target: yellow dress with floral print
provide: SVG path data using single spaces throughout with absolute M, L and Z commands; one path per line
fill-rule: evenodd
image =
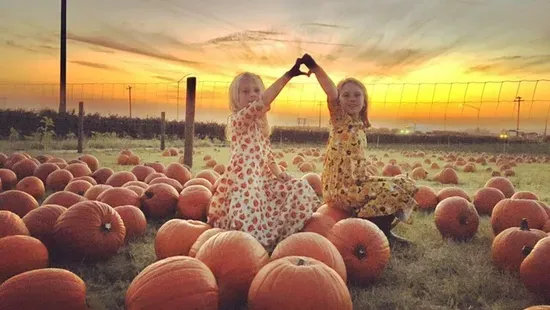
M 400 220 L 408 223 L 412 222 L 410 216 L 417 206 L 414 196 L 418 190 L 414 180 L 406 176 L 390 177 L 370 176 L 367 170 L 368 163 L 366 150 L 367 144 L 365 127 L 361 119 L 353 117 L 345 112 L 339 105 L 335 105 L 331 113 L 331 127 L 322 176 L 324 202 L 330 206 L 346 210 L 356 217 L 365 218 L 381 216 L 394 215 Z

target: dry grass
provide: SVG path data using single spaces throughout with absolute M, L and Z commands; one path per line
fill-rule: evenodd
M 399 224 L 395 232 L 415 242 L 412 248 L 393 248 L 390 264 L 383 276 L 376 284 L 366 287 L 350 287 L 356 309 L 521 309 L 544 302 L 524 289 L 517 275 L 504 273 L 495 268 L 490 261 L 490 248 L 493 237 L 487 217 L 482 217 L 479 231 L 473 240 L 465 243 L 456 243 L 443 240 L 435 227 L 431 213 L 416 213 L 414 225 Z M 124 296 L 130 282 L 143 268 L 155 261 L 154 242 L 155 232 L 163 222 L 150 222 L 147 235 L 126 245 L 119 254 L 107 261 L 96 263 L 70 263 L 54 262 L 53 265 L 69 269 L 83 278 L 87 284 L 89 303 L 92 309 L 124 309 Z M 520 164 L 516 169 L 517 176 L 511 178 L 517 189 L 535 191 L 546 203 L 550 200 L 548 167 L 541 164 Z M 229 156 L 228 148 L 198 147 L 194 159 L 193 173 L 203 169 L 203 155 L 212 155 L 219 163 L 227 163 Z M 461 182 L 459 186 L 471 195 L 490 178 L 490 174 L 481 169 L 474 173 L 459 173 Z M 110 167 L 117 171 L 130 169 L 132 167 L 116 165 L 117 150 L 86 150 L 98 157 L 102 165 Z M 133 149 L 145 161 L 159 161 L 166 164 L 177 160 L 177 157 L 162 157 L 159 149 Z M 383 153 L 389 153 L 391 158 L 412 163 L 423 160 L 416 158 L 403 158 L 399 153 L 399 147 L 392 150 L 375 148 L 370 151 L 386 162 L 389 158 L 382 158 Z M 56 155 L 70 160 L 79 155 L 73 151 L 50 151 Z M 418 183 L 429 185 L 437 190 L 445 186 L 427 180 Z M 298 177 L 303 174 L 290 164 L 290 173 Z M 294 154 L 286 154 L 285 159 L 290 162 Z M 430 178 L 437 171 L 428 169 Z M 43 151 L 29 151 L 33 156 Z M 317 164 L 317 172 L 321 172 L 321 165 Z

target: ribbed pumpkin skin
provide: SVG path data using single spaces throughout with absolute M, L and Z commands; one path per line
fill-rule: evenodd
M 513 199 L 507 198 L 498 202 L 494 208 L 491 217 L 491 225 L 495 236 L 506 229 L 512 227 L 519 227 L 523 218 L 527 219 L 530 228 L 537 229 L 541 229 L 548 219 L 548 215 L 545 210 L 537 201 L 526 199 Z
M 22 220 L 18 215 L 10 211 L 4 210 L 0 210 L 0 238 L 7 236 L 14 235 L 30 235 L 30 233 L 24 222 Z
M 545 300 L 550 301 L 550 278 L 548 275 L 548 270 L 550 270 L 550 236 L 538 241 L 523 261 L 520 267 L 520 276 L 521 280 L 528 290 L 543 297 Z
M 216 234 L 207 240 L 197 252 L 196 257 L 207 265 L 213 273 L 216 278 L 219 287 L 220 297 L 220 304 L 226 309 L 232 309 L 239 306 L 246 301 L 248 290 L 253 279 L 260 269 L 269 262 L 269 255 L 263 246 L 251 235 L 247 233 L 239 231 L 228 231 Z M 227 259 L 233 257 L 237 259 Z
M 125 300 L 126 310 L 169 309 L 192 309 L 217 310 L 219 306 L 219 298 L 218 287 L 214 275 L 206 265 L 197 259 L 185 256 L 174 256 L 156 262 L 145 268 L 131 283 L 126 293 Z
M 34 209 L 38 208 L 39 205 L 36 199 L 27 193 L 22 191 L 16 190 L 8 190 L 0 193 L 0 210 L 5 210 L 10 211 L 16 214 L 20 217 L 26 216 L 26 214 Z
M 53 246 L 53 229 L 57 220 L 61 214 L 65 212 L 68 209 L 59 205 L 44 205 L 30 212 L 26 215 L 22 219 L 29 231 L 32 236 L 38 239 L 44 243 L 48 247 Z
M 301 233 L 296 233 L 281 241 L 274 250 L 271 256 L 272 261 L 283 257 L 294 256 L 302 256 L 312 258 L 324 263 L 338 273 L 345 283 L 347 280 L 347 273 L 344 261 L 338 249 L 325 237 L 316 233 L 310 232 L 299 232 Z
M 13 277 L 0 285 L 0 310 L 30 309 L 51 310 L 87 310 L 86 299 L 86 286 L 83 280 L 73 273 L 63 269 L 51 268 L 44 268 L 26 272 Z
M 134 206 L 128 205 L 120 206 L 114 208 L 121 217 L 125 226 L 126 230 L 125 241 L 129 241 L 134 238 L 142 236 L 146 233 L 147 229 L 147 221 L 142 211 L 138 208 Z
M 66 211 L 60 216 L 55 224 L 53 234 L 56 247 L 68 255 L 76 259 L 88 258 L 93 260 L 98 259 L 107 259 L 115 255 L 120 247 L 124 244 L 126 229 L 120 216 L 113 208 L 106 204 L 98 201 L 84 201 L 74 205 Z
M 309 309 L 328 309 L 351 310 L 353 306 L 349 290 L 345 283 L 335 271 L 319 261 L 311 258 L 296 256 L 288 256 L 273 261 L 263 267 L 252 281 L 248 295 L 248 309 L 252 310 L 259 309 L 263 310 L 280 309 L 290 310 Z
M 1 283 L 18 274 L 31 270 L 48 267 L 49 261 L 49 256 L 48 251 L 44 244 L 39 240 L 30 236 L 20 235 L 12 235 L 0 239 L 0 268 L 0 283 Z

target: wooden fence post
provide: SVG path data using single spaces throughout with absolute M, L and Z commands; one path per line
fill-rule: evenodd
M 165 116 L 165 112 L 161 112 L 161 143 L 160 147 L 162 151 L 163 150 L 165 149 L 165 135 L 166 127 Z
M 194 128 L 195 107 L 196 87 L 196 77 L 187 77 L 186 98 L 186 107 L 185 130 L 184 153 L 184 164 L 191 168 L 193 163 L 193 150 Z
M 79 103 L 79 109 L 78 128 L 78 137 L 77 152 L 82 154 L 83 150 L 83 146 L 84 132 L 83 128 L 84 120 L 84 104 L 81 100 Z

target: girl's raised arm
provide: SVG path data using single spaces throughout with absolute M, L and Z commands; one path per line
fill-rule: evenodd
M 329 109 L 331 109 L 333 105 L 337 103 L 338 99 L 338 91 L 336 86 L 332 80 L 327 74 L 315 61 L 308 53 L 303 55 L 302 59 L 305 65 L 309 68 L 312 73 L 314 73 L 319 83 L 326 94 L 328 99 Z
M 288 71 L 281 77 L 277 80 L 269 87 L 265 90 L 261 97 L 262 101 L 263 101 L 264 105 L 269 106 L 279 94 L 289 81 L 294 77 L 301 75 L 308 75 L 305 73 L 300 71 L 299 67 L 302 63 L 300 58 L 298 58 L 292 68 Z

